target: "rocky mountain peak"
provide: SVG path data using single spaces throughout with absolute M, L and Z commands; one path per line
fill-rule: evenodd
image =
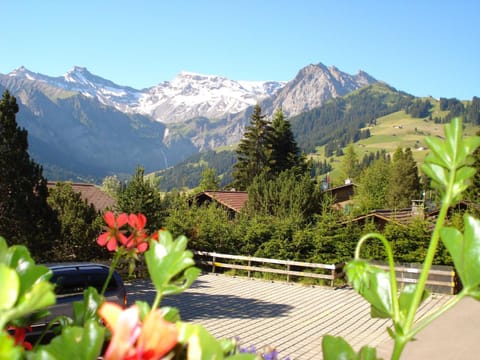
M 363 86 L 376 82 L 374 78 L 363 72 L 354 76 L 341 71 L 334 66 L 328 67 L 321 63 L 317 64 L 310 64 L 299 71 L 293 80 L 287 83 L 272 102 L 267 112 L 272 111 L 277 108 L 281 108 L 287 116 L 293 116 L 320 106 L 326 101 L 332 98 L 344 95 Z
M 22 66 L 18 68 L 9 73 L 8 76 L 23 79 L 34 80 L 38 79 L 40 74 L 35 73 L 29 70 L 24 66 Z

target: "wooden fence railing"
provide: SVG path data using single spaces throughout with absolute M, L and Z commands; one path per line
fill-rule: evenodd
M 195 257 L 198 264 L 210 266 L 213 273 L 219 268 L 242 270 L 246 271 L 248 277 L 251 277 L 253 272 L 271 273 L 276 274 L 285 275 L 288 283 L 292 276 L 329 280 L 332 287 L 335 279 L 344 278 L 343 270 L 344 264 L 322 264 L 284 260 L 235 255 L 198 251 L 194 251 Z M 310 271 L 297 271 L 302 268 L 321 270 L 321 273 Z M 233 260 L 233 262 L 221 262 L 219 259 Z M 268 264 L 277 265 L 282 268 L 269 267 Z
M 197 264 L 210 267 L 212 272 L 215 273 L 217 268 L 224 269 L 233 269 L 246 271 L 248 277 L 252 277 L 254 272 L 269 273 L 282 275 L 286 276 L 287 282 L 291 281 L 291 277 L 303 277 L 327 280 L 333 286 L 335 279 L 344 279 L 344 263 L 334 264 L 324 264 L 263 258 L 247 256 L 223 254 L 214 252 L 194 251 L 195 257 Z M 459 286 L 455 272 L 452 267 L 442 267 L 445 269 L 431 269 L 429 275 L 426 286 L 432 291 L 441 293 L 454 294 L 459 291 Z M 395 265 L 397 281 L 400 286 L 411 283 L 417 283 L 422 269 L 413 265 L 408 266 L 404 265 Z M 374 264 L 383 269 L 388 270 L 388 266 L 381 264 Z
M 452 294 L 452 295 L 458 292 L 461 286 L 458 282 L 456 274 L 453 267 L 444 266 L 444 269 L 430 269 L 428 278 L 426 282 L 426 287 L 432 291 L 436 292 Z M 419 266 L 415 267 L 414 265 L 395 265 L 395 271 L 398 285 L 412 284 L 417 283 L 422 270 Z M 388 270 L 388 266 L 380 264 L 374 264 L 383 269 Z

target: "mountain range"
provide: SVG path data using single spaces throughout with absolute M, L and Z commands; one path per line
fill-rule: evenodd
M 320 63 L 315 65 L 309 65 L 299 71 L 295 78 L 287 82 L 265 81 L 235 81 L 219 76 L 181 72 L 176 78 L 145 89 L 122 86 L 89 72 L 86 68 L 76 66 L 61 77 L 53 77 L 37 73 L 21 67 L 7 74 L 0 74 L 0 91 L 8 90 L 16 97 L 21 107 L 16 121 L 29 132 L 29 152 L 35 160 L 44 166 L 44 171 L 49 179 L 55 180 L 96 181 L 110 174 L 131 174 L 136 166 L 143 165 L 147 172 L 167 168 L 198 152 L 237 143 L 242 137 L 254 104 L 260 104 L 265 115 L 270 115 L 280 107 L 289 118 L 319 107 L 332 98 L 336 98 L 378 81 L 367 73 L 360 71 L 355 75 L 345 73 L 333 66 L 328 67 Z

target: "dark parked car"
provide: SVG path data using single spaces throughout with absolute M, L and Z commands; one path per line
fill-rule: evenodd
M 32 325 L 32 332 L 27 334 L 27 340 L 35 341 L 45 327 L 48 322 L 59 316 L 64 315 L 73 318 L 73 304 L 74 302 L 83 300 L 83 291 L 90 286 L 95 288 L 100 293 L 108 275 L 109 267 L 101 264 L 80 262 L 78 263 L 69 263 L 45 264 L 52 270 L 53 274 L 50 281 L 55 284 L 56 304 L 48 308 L 50 315 L 41 322 Z M 105 291 L 105 300 L 116 303 L 126 308 L 127 301 L 125 287 L 120 275 L 115 271 Z M 48 340 L 53 336 L 50 333 L 45 339 Z

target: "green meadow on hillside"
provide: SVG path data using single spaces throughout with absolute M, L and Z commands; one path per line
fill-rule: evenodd
M 377 119 L 376 125 L 368 126 L 371 135 L 368 139 L 363 139 L 353 144 L 356 153 L 360 162 L 367 153 L 375 153 L 384 149 L 391 154 L 399 147 L 404 148 L 410 147 L 415 159 L 420 165 L 428 152 L 426 144 L 424 140 L 426 136 L 433 136 L 444 137 L 444 124 L 436 124 L 433 120 L 414 118 L 402 111 L 399 111 Z M 330 176 L 334 184 L 339 184 L 343 183 L 339 169 L 343 156 L 338 157 L 334 156 L 327 160 L 332 164 L 333 169 Z M 472 126 L 467 124 L 464 129 L 466 135 L 474 135 L 480 128 L 479 126 Z M 324 161 L 324 146 L 317 148 L 317 153 L 312 155 L 315 160 Z

